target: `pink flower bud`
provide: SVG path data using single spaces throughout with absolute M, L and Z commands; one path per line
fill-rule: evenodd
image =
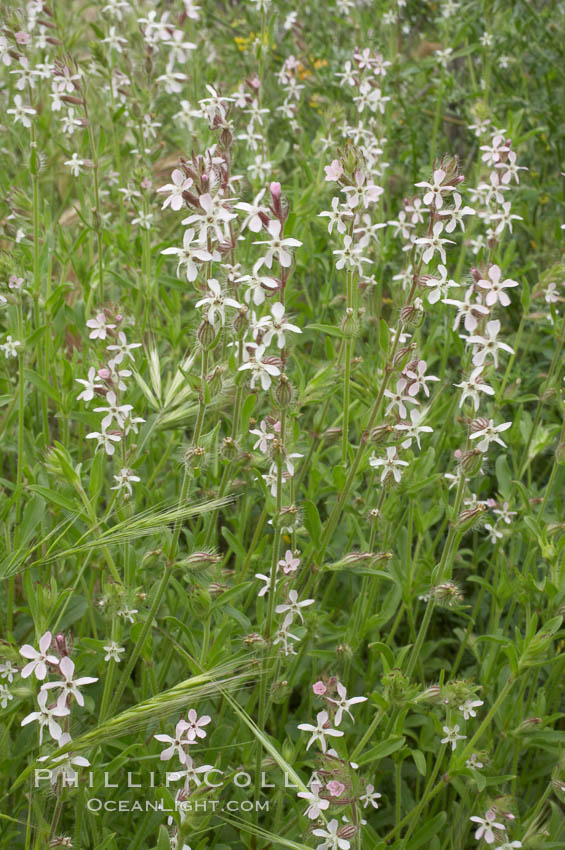
M 272 182 L 269 187 L 272 198 L 274 203 L 280 202 L 281 194 L 281 184 L 278 182 Z
M 111 374 L 110 370 L 108 368 L 104 367 L 100 369 L 99 369 L 97 374 L 101 379 L 106 380 L 110 378 Z
M 17 43 L 24 46 L 28 44 L 30 40 L 30 36 L 27 32 L 23 31 L 19 31 L 14 34 Z
M 142 182 L 141 185 L 142 188 L 147 190 L 152 188 L 152 181 L 147 177 L 145 177 Z
M 327 689 L 325 685 L 322 681 L 317 681 L 313 686 L 313 691 L 316 695 L 320 696 L 326 693 Z

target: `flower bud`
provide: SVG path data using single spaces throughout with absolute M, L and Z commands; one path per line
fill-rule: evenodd
M 212 552 L 198 551 L 177 562 L 177 565 L 192 570 L 198 570 L 207 568 L 219 563 L 222 561 L 222 556 L 216 554 Z
M 217 366 L 215 370 L 207 379 L 209 387 L 210 396 L 213 398 L 218 395 L 221 391 L 222 387 L 222 371 L 221 367 Z
M 223 457 L 232 460 L 236 458 L 239 452 L 238 446 L 235 440 L 230 437 L 225 437 L 222 442 L 221 450 Z
M 483 459 L 483 454 L 477 449 L 474 449 L 463 452 L 460 461 L 462 467 L 466 476 L 470 477 L 480 472 Z
M 249 324 L 248 313 L 248 309 L 244 304 L 242 306 L 236 315 L 233 320 L 233 325 L 235 332 L 239 335 L 244 332 L 247 328 Z
M 337 837 L 347 840 L 353 838 L 356 834 L 358 830 L 357 826 L 353 824 L 348 824 L 339 828 L 337 832 Z
M 214 327 L 208 320 L 204 319 L 198 328 L 197 333 L 197 338 L 203 350 L 210 350 L 213 346 L 216 339 L 216 332 Z
M 358 331 L 358 323 L 354 315 L 354 312 L 352 308 L 347 308 L 341 324 L 341 329 L 344 335 L 348 338 L 354 337 Z
M 281 704 L 286 701 L 289 695 L 290 691 L 290 687 L 288 681 L 284 680 L 282 681 L 273 683 L 271 690 L 271 698 L 274 704 Z
M 260 634 L 256 633 L 252 633 L 243 637 L 243 643 L 246 648 L 251 648 L 256 645 L 265 645 L 265 640 Z
M 411 353 L 416 347 L 414 343 L 413 343 L 408 346 L 404 347 L 398 349 L 393 359 L 392 364 L 393 369 L 400 369 L 404 368 L 406 362 Z
M 431 597 L 437 602 L 449 605 L 457 603 L 463 600 L 463 594 L 457 585 L 451 581 L 447 581 L 437 585 L 430 590 Z
M 455 528 L 460 531 L 467 531 L 469 530 L 480 522 L 482 515 L 486 509 L 486 506 L 480 504 L 475 507 L 461 512 L 455 521 Z
M 211 599 L 209 591 L 206 588 L 195 585 L 187 592 L 187 599 L 191 612 L 196 619 L 203 620 L 209 615 L 211 607 Z
M 293 395 L 293 390 L 287 376 L 283 373 L 279 378 L 279 382 L 275 390 L 275 398 L 280 409 L 286 409 L 291 402 Z
M 384 424 L 372 429 L 367 437 L 369 441 L 374 444 L 380 444 L 388 442 L 390 435 L 394 433 L 394 428 L 389 424 Z

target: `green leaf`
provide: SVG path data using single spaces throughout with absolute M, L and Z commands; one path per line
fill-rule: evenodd
M 306 500 L 304 503 L 304 523 L 305 527 L 313 541 L 316 545 L 320 542 L 322 527 L 318 511 L 316 505 L 310 500 Z
M 324 334 L 342 339 L 346 338 L 341 329 L 333 325 L 314 323 L 306 326 L 305 330 L 314 330 Z
M 407 850 L 415 850 L 425 844 L 434 836 L 438 834 L 440 829 L 445 823 L 447 819 L 447 813 L 444 811 L 437 814 L 435 817 L 428 821 L 416 832 L 408 843 Z
M 361 757 L 358 760 L 359 765 L 365 765 L 377 761 L 390 755 L 403 747 L 406 740 L 404 736 L 392 737 L 382 742 L 374 747 Z

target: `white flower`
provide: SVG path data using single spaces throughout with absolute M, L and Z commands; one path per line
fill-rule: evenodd
M 117 611 L 117 615 L 123 617 L 127 621 L 132 624 L 134 623 L 135 619 L 134 615 L 138 613 L 138 610 L 129 608 L 129 605 L 125 605 L 125 606 Z
M 447 209 L 442 209 L 438 215 L 450 217 L 445 228 L 446 232 L 450 233 L 454 231 L 457 224 L 460 224 L 462 230 L 464 231 L 465 229 L 463 216 L 475 214 L 475 210 L 469 206 L 461 207 L 462 199 L 461 195 L 456 192 L 453 194 L 454 208 L 446 210 Z
M 443 303 L 452 305 L 457 307 L 458 311 L 453 326 L 453 331 L 458 329 L 462 316 L 464 318 L 464 327 L 471 334 L 478 326 L 478 317 L 489 315 L 489 308 L 476 301 L 471 300 L 474 296 L 473 287 L 469 287 L 466 292 L 463 301 L 447 298 L 443 298 Z
M 471 336 L 466 338 L 466 343 L 475 346 L 475 352 L 472 359 L 473 365 L 478 366 L 482 366 L 485 362 L 487 355 L 491 355 L 493 359 L 495 366 L 498 367 L 498 351 L 502 350 L 511 354 L 515 353 L 513 349 L 505 343 L 496 340 L 501 327 L 501 324 L 499 320 L 488 321 L 486 328 L 486 334 L 484 337 L 479 335 Z
M 477 411 L 479 406 L 480 400 L 479 392 L 483 392 L 491 396 L 495 394 L 494 389 L 484 382 L 481 378 L 483 367 L 479 366 L 473 370 L 468 380 L 459 384 L 455 384 L 456 387 L 463 389 L 458 407 L 462 407 L 467 398 L 471 398 L 473 402 L 475 411 Z
M 84 166 L 85 162 L 84 160 L 79 158 L 78 154 L 76 152 L 72 154 L 71 160 L 66 160 L 64 164 L 69 168 L 71 172 L 74 177 L 78 177 L 81 172 L 81 168 Z
M 257 324 L 256 329 L 263 331 L 263 342 L 267 347 L 275 336 L 277 340 L 277 345 L 281 350 L 286 344 L 285 333 L 302 333 L 301 329 L 295 325 L 287 321 L 285 317 L 285 308 L 283 304 L 279 302 L 275 302 L 271 307 L 271 317 L 268 316 L 261 318 Z
M 419 401 L 407 393 L 408 381 L 404 376 L 397 380 L 395 391 L 385 390 L 384 395 L 391 400 L 386 409 L 386 415 L 388 415 L 396 405 L 398 412 L 401 417 L 405 418 L 407 415 L 406 403 L 410 403 L 419 406 Z
M 292 255 L 287 249 L 301 246 L 302 242 L 293 238 L 281 238 L 282 225 L 278 219 L 272 219 L 268 225 L 267 230 L 271 238 L 270 241 L 255 241 L 254 244 L 268 245 L 267 255 L 262 259 L 262 264 L 266 265 L 269 269 L 272 267 L 273 259 L 277 260 L 283 268 L 289 268 L 292 262 Z
M 453 240 L 445 239 L 440 237 L 444 227 L 444 223 L 437 221 L 433 227 L 433 235 L 430 237 L 422 237 L 415 240 L 416 244 L 427 246 L 423 252 L 422 257 L 424 263 L 428 264 L 437 251 L 441 258 L 443 264 L 445 264 L 446 258 L 445 250 L 443 246 L 448 243 L 455 244 Z
M 296 655 L 292 645 L 289 641 L 293 640 L 298 641 L 299 637 L 290 632 L 290 628 L 293 619 L 292 614 L 288 613 L 286 616 L 282 624 L 278 629 L 275 637 L 272 642 L 274 646 L 280 644 L 283 646 L 283 651 L 285 656 Z
M 56 681 L 43 683 L 42 689 L 61 688 L 62 690 L 58 700 L 59 706 L 64 706 L 68 695 L 75 698 L 79 706 L 84 706 L 84 699 L 79 688 L 85 685 L 97 682 L 99 678 L 87 677 L 75 678 L 74 673 L 75 669 L 75 665 L 70 657 L 64 656 L 59 663 L 59 670 L 64 678 L 63 682 Z
M 318 828 L 313 830 L 313 835 L 324 838 L 324 840 L 322 844 L 317 845 L 317 850 L 349 850 L 350 846 L 350 842 L 346 839 L 338 836 L 339 825 L 337 819 L 332 819 L 327 825 L 327 829 Z
M 270 388 L 272 381 L 272 377 L 278 377 L 281 373 L 279 367 L 274 364 L 263 359 L 265 348 L 263 345 L 258 345 L 248 361 L 244 363 L 239 367 L 239 371 L 247 370 L 251 370 L 252 374 L 250 382 L 251 390 L 255 387 L 256 380 L 260 379 L 262 388 L 266 391 Z
M 258 273 L 262 263 L 260 259 L 254 266 L 252 275 L 246 275 L 236 278 L 236 283 L 244 283 L 247 285 L 244 295 L 244 300 L 248 305 L 252 299 L 254 304 L 258 306 L 265 302 L 265 294 L 266 290 L 275 290 L 279 288 L 279 284 L 277 280 L 269 277 L 259 275 Z
M 149 213 L 144 211 L 139 211 L 136 217 L 132 219 L 131 224 L 134 225 L 138 225 L 144 229 L 148 230 L 152 227 L 151 222 L 153 217 L 153 213 Z
M 120 655 L 126 651 L 124 647 L 119 646 L 116 641 L 111 641 L 109 645 L 105 645 L 103 648 L 106 653 L 104 660 L 107 661 L 114 660 L 117 664 L 121 660 Z
M 200 242 L 196 242 L 194 238 L 195 234 L 194 228 L 188 228 L 183 235 L 183 248 L 170 247 L 162 250 L 161 253 L 165 255 L 178 255 L 177 276 L 182 266 L 186 266 L 186 277 L 189 282 L 195 281 L 199 270 L 194 260 L 202 262 L 211 261 L 214 259 L 212 255 Z
M 0 351 L 1 349 L 4 353 L 7 360 L 10 356 L 14 358 L 18 356 L 17 348 L 21 346 L 21 342 L 17 340 L 13 340 L 12 335 L 7 335 L 5 342 L 0 346 Z
M 319 793 L 322 788 L 320 783 L 313 782 L 311 786 L 311 792 L 299 792 L 297 796 L 308 801 L 309 804 L 305 814 L 309 819 L 314 820 L 318 818 L 321 812 L 328 809 L 330 804 L 329 799 L 320 798 Z
M 89 336 L 90 339 L 106 339 L 107 331 L 116 327 L 115 324 L 108 324 L 107 319 L 104 313 L 100 311 L 94 319 L 87 319 L 86 326 L 91 329 Z
M 429 398 L 430 394 L 427 384 L 428 381 L 439 381 L 440 379 L 435 376 L 426 376 L 425 374 L 427 366 L 427 362 L 420 359 L 414 369 L 409 369 L 403 373 L 410 381 L 407 392 L 409 396 L 415 396 L 419 391 L 421 387 L 424 391 L 425 395 Z
M 31 127 L 31 122 L 28 116 L 36 114 L 36 110 L 31 107 L 23 105 L 21 96 L 19 94 L 14 96 L 14 107 L 10 109 L 7 109 L 7 114 L 12 114 L 14 117 L 14 123 L 22 123 L 23 126 L 27 128 Z
M 498 540 L 503 539 L 504 535 L 502 533 L 497 527 L 492 525 L 488 523 L 485 523 L 484 527 L 488 534 L 490 540 L 493 545 L 497 544 Z
M 476 713 L 475 709 L 481 706 L 485 703 L 480 700 L 466 700 L 463 705 L 459 706 L 459 711 L 461 711 L 465 720 L 467 720 L 471 717 L 476 717 Z
M 18 668 L 13 665 L 11 661 L 7 660 L 8 661 L 0 663 L 0 678 L 7 679 L 8 683 L 12 683 L 14 678 L 14 674 L 18 674 Z
M 360 797 L 360 799 L 363 803 L 365 809 L 370 803 L 376 810 L 379 807 L 377 801 L 383 796 L 374 790 L 374 786 L 371 784 L 367 784 L 365 794 Z
M 484 818 L 476 816 L 471 816 L 469 820 L 480 825 L 475 832 L 475 839 L 480 841 L 482 837 L 488 845 L 495 842 L 495 836 L 493 829 L 499 829 L 506 832 L 506 825 L 496 822 L 496 813 L 491 809 L 486 812 Z
M 171 759 L 176 752 L 181 764 L 185 764 L 188 757 L 185 749 L 190 743 L 185 736 L 188 726 L 187 722 L 182 718 L 176 725 L 174 737 L 163 734 L 157 734 L 153 737 L 160 742 L 170 744 L 167 748 L 161 752 L 160 757 L 161 761 L 167 761 Z
M 352 238 L 348 233 L 344 237 L 344 248 L 334 250 L 333 254 L 337 256 L 336 269 L 340 270 L 344 267 L 348 269 L 353 268 L 362 269 L 362 263 L 371 263 L 370 259 L 361 256 L 361 247 L 353 242 Z
M 509 152 L 510 148 L 505 143 L 504 137 L 500 134 L 497 133 L 492 140 L 491 145 L 484 145 L 479 148 L 483 151 L 482 159 L 488 166 L 495 166 L 501 159 L 503 154 Z
M 443 182 L 446 176 L 446 172 L 441 169 L 437 169 L 433 174 L 433 182 L 419 182 L 414 185 L 419 188 L 427 188 L 428 190 L 423 197 L 423 201 L 426 206 L 434 205 L 437 210 L 441 209 L 443 202 L 443 195 L 454 191 L 454 187 L 450 185 L 444 185 Z
M 374 468 L 378 468 L 382 466 L 381 482 L 382 484 L 390 473 L 396 482 L 400 482 L 402 473 L 401 467 L 410 465 L 408 463 L 397 458 L 396 447 L 387 447 L 387 454 L 386 458 L 378 458 L 373 454 L 369 460 L 369 464 Z
M 395 430 L 405 433 L 401 446 L 406 449 L 410 447 L 414 438 L 420 450 L 421 449 L 420 440 L 420 434 L 425 433 L 432 433 L 434 429 L 428 426 L 418 424 L 424 417 L 424 413 L 412 408 L 410 412 L 410 422 L 401 422 L 395 425 Z
M 236 218 L 236 214 L 229 211 L 223 204 L 222 199 L 217 196 L 213 197 L 210 193 L 205 193 L 200 196 L 199 201 L 203 213 L 194 213 L 182 221 L 182 224 L 190 225 L 194 223 L 200 227 L 199 240 L 203 245 L 207 245 L 209 237 L 220 242 L 226 241 L 230 238 L 226 227 L 230 220 Z
M 108 44 L 111 50 L 114 49 L 121 54 L 123 52 L 122 45 L 127 44 L 127 40 L 117 34 L 115 26 L 111 26 L 109 30 L 109 35 L 101 41 Z
M 498 515 L 506 524 L 510 525 L 513 517 L 517 515 L 518 512 L 510 511 L 508 502 L 504 502 L 502 508 L 493 510 L 493 514 Z
M 112 423 L 115 418 L 118 428 L 123 428 L 128 414 L 134 407 L 128 404 L 118 404 L 117 396 L 113 390 L 109 390 L 106 395 L 106 401 L 109 407 L 100 407 L 94 408 L 94 412 L 99 412 L 106 413 L 101 423 L 102 430 L 105 431 Z
M 502 212 L 495 213 L 490 215 L 490 221 L 498 221 L 498 224 L 495 229 L 495 234 L 499 234 L 503 232 L 507 225 L 509 230 L 512 234 L 512 220 L 523 220 L 523 217 L 517 215 L 511 214 L 511 202 L 506 202 L 502 204 Z
M 256 196 L 252 204 L 241 202 L 235 204 L 235 208 L 247 213 L 247 216 L 242 223 L 241 228 L 243 231 L 247 228 L 254 233 L 258 233 L 262 230 L 263 224 L 260 213 L 267 216 L 267 209 L 260 204 L 265 194 L 266 190 L 264 187 Z
M 118 334 L 118 343 L 109 345 L 107 346 L 107 350 L 117 352 L 112 359 L 113 364 L 120 364 L 123 360 L 125 356 L 134 361 L 134 357 L 131 352 L 136 348 L 141 347 L 141 343 L 127 343 L 127 339 L 124 332 L 120 331 Z
M 493 306 L 499 301 L 502 306 L 507 306 L 511 303 L 509 297 L 504 291 L 504 289 L 514 287 L 520 285 L 516 281 L 509 279 L 501 280 L 501 271 L 498 265 L 492 264 L 488 270 L 488 280 L 484 279 L 477 280 L 477 285 L 483 289 L 488 290 L 486 295 L 485 302 L 488 307 Z
M 47 691 L 42 689 L 37 698 L 39 709 L 27 715 L 21 722 L 22 727 L 34 721 L 38 721 L 40 725 L 40 730 L 39 743 L 42 744 L 44 727 L 47 727 L 49 733 L 54 740 L 58 742 L 63 734 L 61 727 L 54 718 L 68 716 L 70 713 L 70 709 L 58 703 L 50 707 L 46 706 L 48 695 Z
M 69 135 L 73 135 L 76 129 L 82 127 L 83 123 L 81 119 L 74 117 L 74 109 L 70 107 L 67 114 L 62 116 L 61 120 L 62 124 L 62 131 Z
M 250 429 L 249 433 L 259 437 L 253 447 L 255 451 L 257 447 L 262 454 L 267 454 L 270 440 L 271 442 L 274 438 L 274 434 L 269 433 L 267 429 L 267 423 L 263 420 L 261 420 L 259 429 Z
M 470 757 L 466 761 L 466 767 L 471 768 L 477 769 L 481 769 L 484 765 L 480 760 L 478 754 L 472 753 Z
M 506 422 L 494 427 L 494 421 L 489 418 L 487 425 L 479 430 L 473 432 L 470 436 L 470 440 L 480 439 L 477 448 L 482 452 L 487 452 L 491 442 L 495 442 L 506 448 L 504 441 L 500 438 L 499 434 L 511 427 L 512 422 Z
M 263 574 L 257 573 L 254 577 L 265 582 L 265 585 L 259 590 L 258 595 L 259 597 L 264 596 L 270 591 L 271 581 L 270 577 Z M 275 589 L 276 587 L 277 581 L 275 578 Z
M 188 177 L 179 169 L 174 169 L 171 176 L 172 182 L 156 189 L 159 194 L 165 192 L 169 193 L 163 204 L 162 210 L 170 206 L 172 210 L 179 211 L 182 207 L 184 202 L 182 196 L 183 192 L 189 189 L 193 184 L 192 178 Z
M 9 701 L 13 700 L 13 695 L 5 684 L 0 684 L 0 707 L 4 710 L 7 706 Z
M 335 717 L 335 725 L 338 726 L 341 724 L 344 710 L 352 720 L 354 719 L 349 709 L 351 705 L 361 703 L 368 700 L 366 697 L 354 697 L 347 699 L 347 692 L 342 683 L 337 683 L 337 691 L 339 696 L 339 700 L 332 699 L 328 697 L 328 701 L 338 706 Z
M 212 278 L 208 280 L 208 294 L 196 303 L 197 308 L 204 306 L 206 307 L 206 313 L 208 321 L 215 326 L 216 314 L 218 314 L 221 320 L 221 325 L 225 324 L 225 307 L 228 306 L 238 310 L 242 306 L 234 299 L 224 293 L 218 281 Z
M 436 271 L 439 272 L 440 277 L 426 276 L 424 278 L 427 287 L 433 289 L 428 296 L 428 300 L 430 304 L 434 304 L 441 299 L 443 300 L 448 296 L 449 288 L 456 288 L 460 285 L 451 279 L 447 280 L 447 269 L 443 264 L 439 264 Z M 413 276 L 410 270 L 409 279 L 410 284 Z
M 100 390 L 104 389 L 103 384 L 97 383 L 97 373 L 95 368 L 91 367 L 89 370 L 87 379 L 75 379 L 75 381 L 81 383 L 85 388 L 76 398 L 79 400 L 83 400 L 87 402 L 93 399 L 96 393 L 96 390 Z
M 451 744 L 452 751 L 456 750 L 457 741 L 460 740 L 466 739 L 467 736 L 458 734 L 460 728 L 457 724 L 452 728 L 445 726 L 442 727 L 446 737 L 441 739 L 441 744 Z
M 343 731 L 337 730 L 332 728 L 328 721 L 328 711 L 322 711 L 317 714 L 316 721 L 316 726 L 309 724 L 299 724 L 297 728 L 303 731 L 312 732 L 311 737 L 307 745 L 308 750 L 314 741 L 319 741 L 323 753 L 326 753 L 326 737 L 340 737 L 344 735 Z
M 41 681 L 47 676 L 47 664 L 59 665 L 59 658 L 48 653 L 52 640 L 52 632 L 46 631 L 39 640 L 39 651 L 30 645 L 24 644 L 20 650 L 20 654 L 27 659 L 31 659 L 29 663 L 25 665 L 21 672 L 22 679 L 28 678 L 33 672 L 37 679 Z
M 134 475 L 132 470 L 124 467 L 120 469 L 119 473 L 113 476 L 117 483 L 117 484 L 109 489 L 114 490 L 119 490 L 117 491 L 125 490 L 130 498 L 133 492 L 132 489 L 132 482 L 136 483 L 141 481 L 140 477 Z
M 299 616 L 300 620 L 304 623 L 304 618 L 301 610 L 303 607 L 307 607 L 315 603 L 315 599 L 308 599 L 298 602 L 298 592 L 293 589 L 289 591 L 289 599 L 288 603 L 280 604 L 276 606 L 275 611 L 277 614 L 282 613 L 288 613 L 293 615 L 295 614 Z
M 353 213 L 349 207 L 340 204 L 338 197 L 333 197 L 331 205 L 332 209 L 329 211 L 324 211 L 318 214 L 319 217 L 328 217 L 328 231 L 331 235 L 335 224 L 338 232 L 338 233 L 343 234 L 346 232 L 347 226 L 344 219 L 353 217 Z
M 114 443 L 120 442 L 121 438 L 119 435 L 107 432 L 103 429 L 101 432 L 92 432 L 86 435 L 86 439 L 95 439 L 98 441 L 97 445 L 97 449 L 102 446 L 107 455 L 112 456 L 115 451 Z

